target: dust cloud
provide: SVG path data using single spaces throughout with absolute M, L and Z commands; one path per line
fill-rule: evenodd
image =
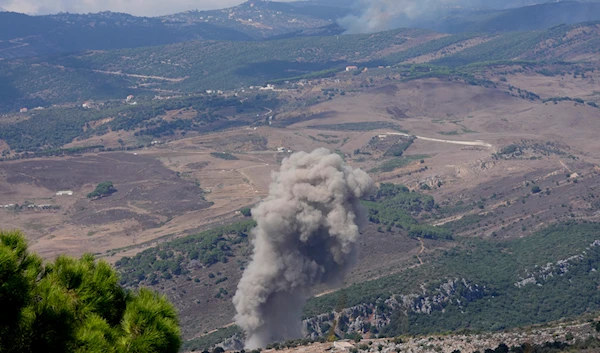
M 268 197 L 251 211 L 257 225 L 253 232 L 253 256 L 239 283 L 238 288 L 233 300 L 237 312 L 235 321 L 246 333 L 246 348 L 252 349 L 262 347 L 271 342 L 301 337 L 301 312 L 307 298 L 314 286 L 322 284 L 333 286 L 339 285 L 355 261 L 360 230 L 367 220 L 366 213 L 359 200 L 373 192 L 373 181 L 364 171 L 347 166 L 339 155 L 322 148 L 309 153 L 298 152 L 283 160 L 280 170 L 273 174 Z

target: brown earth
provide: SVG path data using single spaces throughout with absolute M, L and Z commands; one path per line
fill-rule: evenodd
M 394 158 L 384 156 L 385 149 L 399 139 L 377 123 L 392 124 L 418 137 L 403 156 L 416 156 L 414 161 L 388 172 L 371 173 L 375 181 L 403 183 L 415 190 L 424 184 L 432 186 L 430 193 L 441 206 L 453 210 L 448 217 L 430 221 L 438 225 L 478 214 L 478 220 L 461 228 L 459 234 L 467 236 L 496 237 L 523 236 L 550 223 L 567 219 L 600 220 L 599 205 L 583 195 L 598 194 L 600 179 L 597 133 L 600 129 L 600 109 L 568 101 L 555 104 L 515 97 L 508 89 L 509 84 L 545 97 L 557 95 L 575 97 L 597 97 L 596 78 L 548 77 L 530 72 L 506 74 L 492 71 L 489 76 L 499 81 L 496 89 L 434 79 L 405 82 L 396 77 L 388 80 L 376 76 L 371 87 L 311 106 L 289 109 L 275 116 L 279 125 L 242 128 L 180 139 L 133 152 L 102 153 L 60 158 L 32 159 L 0 163 L 0 204 L 18 203 L 53 204 L 61 206 L 58 210 L 0 210 L 0 220 L 4 228 L 22 228 L 33 243 L 33 249 L 48 258 L 60 253 L 79 254 L 89 251 L 104 255 L 111 263 L 164 241 L 238 219 L 240 208 L 255 204 L 267 194 L 271 176 L 287 153 L 277 153 L 278 146 L 293 151 L 307 151 L 320 147 L 338 150 L 352 166 L 370 170 Z M 163 280 L 158 289 L 168 294 L 180 309 L 186 338 L 230 323 L 233 315 L 231 300 L 247 254 L 239 249 L 238 257 L 225 264 L 190 269 L 200 282 L 181 280 Z M 378 233 L 371 224 L 360 245 L 361 257 L 347 284 L 399 271 L 419 263 L 420 242 L 401 233 Z M 514 143 L 560 146 L 561 154 L 533 151 L 519 158 L 494 158 L 493 154 Z M 282 93 L 291 98 L 317 94 L 322 88 L 339 87 L 344 89 L 355 82 L 329 80 L 299 91 Z M 109 180 L 114 183 L 119 192 L 99 200 L 90 200 L 85 197 L 98 183 Z M 434 249 L 448 247 L 451 243 L 426 240 L 423 261 L 430 261 L 427 255 Z M 218 159 L 211 152 L 229 152 L 238 160 Z M 334 126 L 349 123 L 362 124 L 360 130 L 341 129 Z M 229 279 L 217 285 L 208 276 L 210 272 Z M 73 196 L 55 196 L 56 192 L 63 189 L 75 191 Z M 370 142 L 381 135 L 381 148 L 370 148 Z M 214 296 L 221 286 L 229 293 L 220 299 Z M 532 194 L 532 185 L 538 185 L 543 192 Z M 372 155 L 354 154 L 357 149 L 368 151 Z M 119 135 L 115 133 L 110 139 L 115 142 Z M 506 76 L 507 82 L 500 81 L 499 76 Z M 459 145 L 455 142 L 470 143 L 475 145 Z M 567 173 L 579 176 L 566 178 Z
M 419 56 L 405 61 L 404 64 L 410 63 L 415 64 L 421 64 L 425 63 L 451 55 L 458 53 L 464 50 L 493 40 L 496 37 L 488 36 L 482 36 L 463 41 L 450 45 L 435 52 Z

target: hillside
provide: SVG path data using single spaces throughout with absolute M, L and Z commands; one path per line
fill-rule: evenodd
M 330 25 L 335 23 L 335 19 L 344 15 L 349 10 L 330 6 L 302 4 L 297 7 L 293 4 L 261 1 L 253 1 L 231 8 L 209 11 L 191 11 L 156 18 L 131 16 L 127 14 L 108 12 L 89 14 L 76 14 L 62 13 L 54 15 L 36 16 L 0 11 L 0 59 L 5 59 L 92 50 L 107 50 L 153 46 L 198 40 L 213 40 L 244 41 L 259 40 Z
M 135 17 L 125 14 L 106 12 L 94 14 L 62 14 L 46 16 L 34 16 L 0 11 L 0 59 L 5 59 L 89 50 L 105 50 L 162 45 L 193 40 L 252 40 L 249 36 L 233 29 L 223 28 L 207 23 L 197 23 L 184 26 L 179 26 L 154 18 Z
M 289 38 L 307 36 L 329 36 L 343 34 L 345 30 L 336 21 L 351 13 L 358 15 L 366 9 L 348 8 L 346 4 L 322 2 L 291 2 L 249 1 L 238 6 L 220 10 L 202 11 L 190 11 L 154 18 L 133 16 L 120 13 L 106 12 L 91 14 L 73 14 L 65 13 L 43 16 L 30 16 L 16 13 L 0 12 L 0 59 L 6 59 L 93 50 L 108 50 L 163 45 L 198 40 L 246 41 Z M 423 28 L 444 33 L 490 33 L 516 31 L 543 30 L 558 25 L 600 20 L 600 4 L 570 1 L 563 1 L 506 9 L 510 4 L 486 4 L 486 10 L 468 7 L 451 7 L 425 14 L 419 17 L 390 24 L 391 28 L 408 27 Z
M 236 30 L 246 34 L 255 39 L 263 39 L 303 30 L 321 27 L 335 23 L 336 19 L 342 17 L 348 13 L 349 9 L 342 7 L 323 5 L 319 3 L 312 4 L 300 2 L 294 3 L 276 2 L 256 0 L 258 1 L 248 1 L 238 6 L 221 10 L 201 11 L 192 11 L 161 17 L 170 21 L 184 25 L 189 25 L 197 23 L 206 23 Z
M 425 20 L 419 23 L 418 26 L 438 31 L 450 33 L 477 32 L 493 33 L 498 32 L 544 30 L 556 26 L 565 24 L 569 25 L 583 22 L 596 21 L 600 20 L 600 3 L 594 2 L 566 1 L 559 1 L 525 5 L 520 3 L 511 5 L 504 2 L 499 6 L 495 6 L 486 2 L 486 6 L 493 8 L 485 10 L 470 10 L 466 9 L 456 10 L 441 14 L 435 21 Z
M 76 101 L 84 101 L 93 97 L 105 99 L 121 97 L 126 94 L 153 95 L 158 91 L 177 94 L 210 90 L 238 89 L 254 85 L 263 85 L 271 80 L 281 81 L 309 77 L 313 75 L 331 75 L 342 70 L 347 65 L 356 64 L 363 67 L 375 68 L 382 65 L 396 65 L 429 55 L 433 55 L 433 63 L 439 66 L 467 66 L 475 63 L 502 60 L 555 61 L 588 61 L 597 59 L 600 25 L 596 22 L 557 27 L 544 31 L 514 32 L 497 35 L 441 35 L 423 30 L 398 30 L 369 35 L 345 35 L 333 37 L 304 37 L 262 42 L 229 42 L 213 41 L 191 42 L 159 47 L 97 52 L 4 61 L 0 63 L 0 90 L 4 92 L 0 104 L 2 111 Z
M 217 343 L 240 352 L 241 329 L 234 324 L 233 295 L 251 258 L 257 209 L 252 209 L 271 193 L 274 174 L 293 152 L 327 148 L 352 168 L 364 170 L 376 184 L 372 194 L 352 203 L 364 206 L 368 220 L 358 239 L 356 264 L 338 284 L 306 287 L 307 302 L 298 318 L 304 328 L 300 340 L 272 343 L 263 351 L 308 352 L 339 351 L 331 341 L 347 342 L 352 353 L 432 352 L 543 353 L 570 351 L 599 352 L 600 274 L 600 159 L 597 136 L 600 126 L 600 22 L 562 23 L 596 18 L 599 3 L 491 1 L 488 7 L 448 7 L 444 21 L 429 24 L 454 28 L 445 32 L 422 28 L 405 28 L 376 33 L 348 35 L 335 19 L 358 9 L 341 0 L 318 0 L 284 3 L 255 0 L 226 10 L 186 12 L 154 19 L 112 13 L 36 17 L 0 12 L 0 93 L 0 219 L 3 227 L 23 229 L 33 250 L 47 259 L 90 252 L 116 266 L 122 286 L 132 290 L 145 285 L 167 296 L 178 308 L 185 351 L 211 350 Z M 517 2 L 532 5 L 512 9 Z
M 506 62 L 459 67 L 461 71 L 436 71 L 432 64 L 380 68 L 291 84 L 280 91 L 254 90 L 154 99 L 135 97 L 136 104 L 124 100 L 91 101 L 89 107 L 65 106 L 3 116 L 1 132 L 10 145 L 39 153 L 18 154 L 2 145 L 8 160 L 0 162 L 0 198 L 7 203 L 0 211 L 6 225 L 27 230 L 35 250 L 50 258 L 60 251 L 75 254 L 91 250 L 119 266 L 125 286 L 150 285 L 168 295 L 180 309 L 187 347 L 205 348 L 208 332 L 232 323 L 231 297 L 249 255 L 248 239 L 250 223 L 236 211 L 258 203 L 268 192 L 270 174 L 288 153 L 277 151 L 282 146 L 294 151 L 325 147 L 339 152 L 349 164 L 367 171 L 381 186 L 374 198 L 365 201 L 371 220 L 360 243 L 359 264 L 349 276 L 342 291 L 331 293 L 325 288 L 315 288 L 318 297 L 310 300 L 305 312 L 306 324 L 322 335 L 332 325 L 331 312 L 342 307 L 345 317 L 357 317 L 356 324 L 338 327 L 337 334 L 342 338 L 358 327 L 364 335 L 437 332 L 467 328 L 493 330 L 555 320 L 597 310 L 595 289 L 598 222 L 598 159 L 594 143 L 598 124 L 597 91 L 598 70 L 573 73 L 591 64 Z M 104 181 L 111 181 L 118 191 L 97 201 L 85 196 Z M 236 332 L 234 327 L 217 332 L 221 340 Z M 71 190 L 73 195 L 56 195 L 59 190 Z M 575 298 L 569 287 L 587 296 Z M 551 276 L 541 270 L 549 263 Z M 367 313 L 378 312 L 379 322 Z M 521 288 L 514 285 L 527 280 Z
M 600 39 L 600 22 L 591 22 L 571 26 L 565 25 L 557 26 L 545 31 L 519 32 L 499 35 L 484 43 L 434 61 L 433 63 L 440 65 L 455 66 L 469 65 L 478 62 L 507 60 L 552 61 L 579 61 L 584 60 L 597 61 L 598 43 Z
M 102 52 L 87 52 L 76 54 L 6 61 L 0 62 L 0 91 L 5 92 L 0 99 L 2 110 L 13 110 L 20 106 L 45 106 L 56 103 L 121 97 L 127 91 L 135 95 L 154 95 L 152 88 L 175 93 L 238 88 L 251 85 L 264 85 L 267 80 L 298 76 L 328 69 L 345 67 L 345 63 L 379 57 L 378 53 L 390 47 L 398 47 L 411 37 L 427 35 L 427 32 L 416 30 L 399 30 L 373 36 L 369 35 L 307 38 L 297 38 L 277 41 L 255 42 L 226 42 L 214 41 L 188 42 L 170 46 Z
M 65 13 L 43 16 L 30 16 L 16 13 L 0 12 L 0 59 L 5 59 L 92 50 L 108 50 L 162 45 L 197 40 L 245 41 L 289 38 L 305 36 L 329 36 L 343 34 L 345 30 L 336 21 L 351 13 L 359 15 L 364 9 L 351 8 L 337 2 L 291 2 L 249 1 L 238 6 L 220 10 L 202 11 L 190 11 L 154 18 L 133 16 L 120 13 L 106 12 L 91 14 L 73 14 Z M 510 4 L 486 4 L 486 10 L 468 7 L 453 7 L 421 16 L 407 21 L 403 20 L 390 27 L 408 27 L 423 28 L 445 33 L 471 33 L 480 32 L 489 33 L 513 31 L 542 30 L 558 25 L 600 20 L 600 4 L 566 1 L 513 8 L 502 10 Z

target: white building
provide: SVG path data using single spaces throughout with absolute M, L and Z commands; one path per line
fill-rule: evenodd
M 71 196 L 73 195 L 73 191 L 69 190 L 64 190 L 66 191 L 58 191 L 56 194 L 56 196 Z

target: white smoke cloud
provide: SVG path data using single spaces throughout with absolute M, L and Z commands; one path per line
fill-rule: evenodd
M 245 0 L 172 0 L 168 1 L 162 0 L 0 0 L 0 8 L 4 8 L 7 11 L 20 12 L 34 15 L 47 14 L 51 14 L 60 12 L 83 13 L 106 11 L 121 12 L 127 13 L 139 16 L 156 16 L 170 14 L 194 9 L 203 10 L 224 8 L 241 4 Z
M 369 33 L 404 27 L 410 27 L 418 24 L 418 20 L 430 20 L 448 12 L 452 8 L 475 9 L 499 9 L 529 5 L 545 2 L 542 0 L 355 0 L 354 5 L 357 14 L 348 15 L 338 21 L 341 26 L 347 29 L 347 33 Z
M 348 33 L 369 33 L 383 31 L 398 27 L 404 21 L 409 21 L 433 12 L 438 11 L 451 4 L 457 3 L 457 0 L 357 0 L 355 6 L 361 10 L 360 15 L 351 15 L 339 20 L 340 25 L 347 29 Z
M 244 273 L 233 300 L 237 312 L 236 322 L 246 333 L 246 347 L 251 349 L 263 347 L 270 342 L 301 337 L 301 310 L 311 289 L 319 284 L 339 285 L 355 260 L 357 243 L 360 228 L 366 223 L 366 214 L 360 202 L 361 198 L 370 194 L 373 188 L 373 183 L 370 177 L 360 169 L 353 169 L 344 164 L 340 156 L 325 149 L 317 149 L 311 153 L 299 152 L 283 160 L 280 172 L 274 173 L 268 197 L 251 211 L 258 225 L 253 231 L 254 254 L 251 261 Z

